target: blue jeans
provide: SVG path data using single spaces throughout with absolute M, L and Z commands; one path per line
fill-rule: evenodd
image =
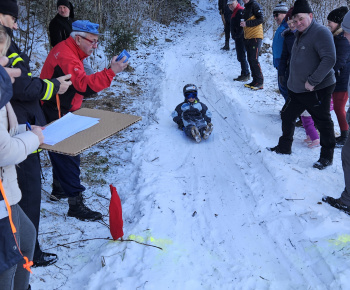
M 241 65 L 241 75 L 244 76 L 248 75 L 250 73 L 249 68 L 248 62 L 246 56 L 246 51 L 244 43 L 244 40 L 243 35 L 242 37 L 234 39 L 235 43 L 237 58 Z
M 66 194 L 72 197 L 78 196 L 82 192 L 86 189 L 81 183 L 80 180 L 80 155 L 75 156 L 71 156 L 55 153 L 50 151 L 49 154 L 53 169 L 53 173 L 61 185 L 62 188 L 65 193 Z

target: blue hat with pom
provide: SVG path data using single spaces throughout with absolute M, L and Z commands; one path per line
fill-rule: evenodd
M 87 20 L 78 20 L 72 23 L 72 28 L 73 32 L 84 32 L 93 34 L 98 35 L 100 35 L 99 30 L 98 32 L 99 24 L 93 23 Z

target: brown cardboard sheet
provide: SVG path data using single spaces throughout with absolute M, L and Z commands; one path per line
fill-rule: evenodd
M 100 118 L 99 123 L 66 139 L 52 146 L 43 143 L 40 148 L 50 151 L 67 155 L 75 156 L 87 149 L 109 137 L 124 129 L 141 120 L 142 118 L 138 116 L 94 109 L 83 108 L 73 112 L 73 114 L 91 117 Z

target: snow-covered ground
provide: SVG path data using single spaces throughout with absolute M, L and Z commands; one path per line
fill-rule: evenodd
M 126 81 L 143 85 L 143 94 L 132 99 L 132 104 L 126 103 L 124 112 L 141 115 L 144 120 L 82 154 L 83 159 L 98 158 L 105 167 L 100 175 L 105 182 L 87 187 L 85 194 L 87 204 L 105 215 L 104 221 L 108 223 L 109 183 L 116 186 L 122 201 L 124 224 L 124 239 L 135 240 L 141 243 L 126 241 L 109 241 L 109 229 L 104 223 L 79 221 L 66 216 L 68 206 L 66 201 L 55 203 L 49 201 L 47 193 L 43 195 L 41 228 L 39 237 L 43 250 L 57 253 L 60 259 L 56 264 L 45 268 L 35 268 L 31 277 L 32 289 L 231 289 L 348 289 L 350 278 L 350 216 L 320 202 L 323 195 L 339 196 L 344 186 L 340 149 L 336 149 L 333 166 L 321 171 L 311 167 L 318 158 L 320 149 L 308 149 L 303 140 L 306 134 L 301 127 L 296 130 L 292 156 L 277 155 L 266 150 L 266 146 L 275 146 L 281 133 L 280 109 L 283 104 L 282 97 L 277 93 L 276 74 L 270 53 L 262 55 L 261 64 L 265 79 L 264 89 L 256 92 L 243 87 L 243 83 L 231 81 L 241 72 L 234 49 L 224 53 L 220 48 L 224 44 L 222 23 L 214 0 L 196 0 L 197 16 L 185 24 L 174 27 L 159 27 L 156 46 L 140 46 L 138 51 L 132 52 L 131 65 L 135 71 L 121 73 L 110 90 L 125 90 L 126 99 L 130 90 L 125 86 Z M 199 97 L 213 113 L 214 130 L 209 139 L 198 144 L 186 137 L 177 127 L 170 116 L 176 105 L 183 100 L 182 89 L 186 83 L 193 83 L 200 87 Z M 50 192 L 50 169 L 45 167 L 44 191 Z M 96 168 L 81 167 L 85 177 Z M 337 133 L 339 128 L 334 117 Z

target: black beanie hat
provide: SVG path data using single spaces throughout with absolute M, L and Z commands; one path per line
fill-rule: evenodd
M 18 8 L 17 1 L 15 0 L 1 0 L 0 3 L 0 13 L 4 14 L 5 15 L 10 15 L 16 18 L 18 18 Z
M 68 7 L 70 10 L 70 4 L 69 0 L 58 0 L 57 3 L 57 8 L 62 5 Z
M 337 8 L 330 12 L 327 18 L 327 20 L 334 22 L 338 24 L 341 24 L 343 20 L 344 17 L 348 11 L 348 8 L 346 6 L 342 6 L 338 8 Z
M 72 4 L 69 0 L 58 0 L 57 3 L 57 10 L 58 8 L 58 7 L 62 5 L 68 7 L 70 11 L 70 15 L 69 16 L 70 18 L 74 18 L 74 8 Z
M 296 0 L 294 4 L 293 13 L 292 11 L 292 16 L 293 16 L 300 13 L 313 13 L 311 8 L 307 0 Z

